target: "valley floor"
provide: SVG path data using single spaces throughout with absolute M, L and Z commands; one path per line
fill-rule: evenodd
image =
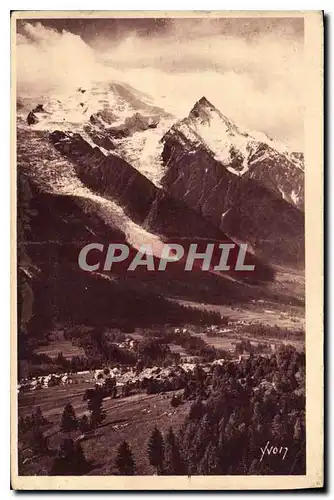
M 287 308 L 274 303 L 258 304 L 262 301 L 254 301 L 254 303 L 244 304 L 240 307 L 234 306 L 211 304 L 207 304 L 182 300 L 177 302 L 185 305 L 207 310 L 219 312 L 223 316 L 227 316 L 232 321 L 242 321 L 246 323 L 254 323 L 256 322 L 272 326 L 276 325 L 282 328 L 290 328 L 294 330 L 305 327 L 305 312 L 303 308 L 289 306 L 289 312 L 286 311 Z

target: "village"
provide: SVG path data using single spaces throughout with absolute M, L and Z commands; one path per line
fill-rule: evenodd
M 157 365 L 141 367 L 139 362 L 135 367 L 118 363 L 109 363 L 100 368 L 96 369 L 58 373 L 51 373 L 30 378 L 22 378 L 17 387 L 18 392 L 34 391 L 57 386 L 66 386 L 74 384 L 85 384 L 89 387 L 103 388 L 109 386 L 115 396 L 123 396 L 140 389 L 147 389 L 152 383 L 160 387 L 165 391 L 183 388 L 188 374 L 193 373 L 198 365 L 207 373 L 216 365 L 226 362 L 239 363 L 243 360 L 247 359 L 253 354 L 260 354 L 265 357 L 273 354 L 282 341 L 260 342 L 237 336 L 230 337 L 231 333 L 235 335 L 235 327 L 246 325 L 244 321 L 235 322 L 234 328 L 227 328 L 227 320 L 224 325 L 210 325 L 202 328 L 200 333 L 196 333 L 188 327 L 173 328 L 173 335 L 192 335 L 200 338 L 204 337 L 205 342 L 224 347 L 224 356 L 210 361 L 205 361 L 202 356 L 188 354 L 181 346 L 174 343 L 169 346 L 172 352 L 178 354 L 177 363 L 166 366 Z M 116 344 L 118 348 L 137 353 L 141 340 L 130 335 Z
M 196 367 L 199 366 L 205 371 L 209 371 L 211 366 L 222 364 L 227 360 L 223 359 L 217 359 L 210 363 L 202 364 L 198 362 L 194 363 L 183 362 L 182 364 L 163 368 L 156 366 L 146 368 L 139 373 L 135 372 L 132 367 L 110 367 L 89 371 L 84 371 L 75 373 L 53 374 L 49 374 L 45 376 L 33 377 L 31 380 L 25 379 L 17 386 L 18 392 L 33 391 L 61 385 L 65 386 L 84 382 L 84 383 L 103 388 L 107 384 L 109 379 L 115 381 L 115 385 L 119 392 L 125 392 L 122 388 L 137 389 L 143 381 L 156 381 L 171 385 L 171 390 L 175 390 L 175 380 L 180 380 L 186 373 L 193 373 Z M 239 362 L 243 359 L 248 359 L 251 354 L 240 354 L 238 358 L 229 360 L 232 362 Z

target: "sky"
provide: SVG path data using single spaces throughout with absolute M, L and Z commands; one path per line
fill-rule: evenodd
M 270 137 L 284 142 L 294 150 L 303 151 L 304 98 L 303 86 L 304 72 L 304 38 L 302 18 L 283 18 L 157 19 L 57 19 L 18 21 L 17 32 L 17 66 L 18 92 L 32 92 L 51 93 L 55 87 L 64 88 L 89 85 L 94 81 L 123 81 L 151 95 L 157 104 L 181 118 L 187 115 L 195 102 L 204 95 L 224 114 L 241 126 L 267 133 Z

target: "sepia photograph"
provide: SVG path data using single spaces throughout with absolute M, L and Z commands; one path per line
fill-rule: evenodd
M 12 187 L 13 197 L 12 251 L 15 257 L 12 268 L 12 481 L 15 489 L 96 489 L 246 489 L 319 487 L 323 486 L 322 417 L 322 153 L 322 13 L 314 12 L 120 13 L 24 11 L 12 13 Z

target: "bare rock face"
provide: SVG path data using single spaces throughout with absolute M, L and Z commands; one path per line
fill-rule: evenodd
M 18 111 L 22 109 L 23 109 L 24 105 L 21 99 L 19 98 L 18 98 L 16 103 L 16 107 Z
M 301 166 L 303 156 L 276 149 L 274 141 L 263 134 L 251 134 L 242 130 L 212 105 L 206 98 L 202 98 L 195 104 L 188 117 L 174 124 L 162 139 L 164 146 L 162 156 L 166 171 L 161 184 L 171 195 L 184 202 L 233 238 L 249 243 L 257 253 L 270 261 L 285 263 L 302 262 L 304 253 L 304 172 Z
M 112 153 L 105 156 L 98 147 L 94 148 L 78 134 L 65 133 L 60 131 L 56 131 L 50 134 L 50 140 L 58 150 L 73 160 L 76 167 L 77 174 L 82 181 L 93 190 L 104 196 L 109 196 L 118 202 L 135 222 L 147 225 L 157 231 L 162 231 L 172 236 L 198 236 L 217 237 L 222 236 L 220 230 L 191 210 L 181 202 L 177 201 L 166 192 L 158 188 L 148 179 L 122 158 Z
M 33 113 L 43 112 L 45 111 L 43 106 L 42 104 L 39 104 L 33 109 Z
M 135 222 L 172 237 L 210 237 L 220 239 L 224 236 L 251 245 L 251 251 L 264 261 L 278 263 L 303 262 L 304 248 L 304 182 L 303 157 L 301 153 L 291 152 L 262 133 L 246 131 L 233 122 L 204 97 L 195 103 L 188 116 L 170 126 L 171 116 L 164 122 L 165 111 L 148 104 L 147 97 L 124 85 L 113 84 L 106 94 L 101 93 L 101 107 L 90 114 L 84 110 L 73 128 L 71 116 L 63 102 L 64 120 L 60 125 L 63 131 L 67 118 L 69 130 L 77 131 L 66 133 L 57 130 L 49 137 L 54 146 L 75 163 L 78 176 L 83 183 L 100 194 L 115 199 Z M 27 122 L 31 125 L 45 118 L 46 111 L 39 103 L 28 115 Z M 90 91 L 83 93 L 79 90 L 78 109 L 86 98 L 91 99 Z M 112 108 L 107 93 L 112 91 L 115 104 Z
M 141 132 L 149 129 L 150 128 L 156 128 L 159 122 L 159 117 L 152 117 L 143 115 L 138 112 L 133 115 L 125 118 L 124 122 L 116 126 L 111 126 L 106 129 L 107 133 L 112 137 L 116 139 L 120 139 L 128 137 L 132 135 L 137 132 Z
M 39 120 L 38 119 L 36 115 L 33 111 L 30 111 L 27 116 L 27 121 L 28 125 L 32 125 L 38 123 Z
M 77 174 L 80 180 L 93 191 L 106 198 L 115 201 L 133 221 L 149 231 L 175 243 L 187 240 L 187 243 L 199 241 L 206 244 L 212 241 L 231 242 L 230 238 L 215 224 L 187 206 L 183 201 L 177 199 L 165 190 L 159 188 L 122 158 L 111 152 L 108 156 L 104 155 L 98 147 L 94 148 L 78 134 L 73 134 L 56 131 L 50 134 L 50 139 L 58 151 L 70 158 L 74 162 Z M 269 266 L 259 260 L 254 255 L 248 254 L 249 263 L 256 262 L 256 271 L 251 278 L 263 280 L 272 279 L 273 273 Z

